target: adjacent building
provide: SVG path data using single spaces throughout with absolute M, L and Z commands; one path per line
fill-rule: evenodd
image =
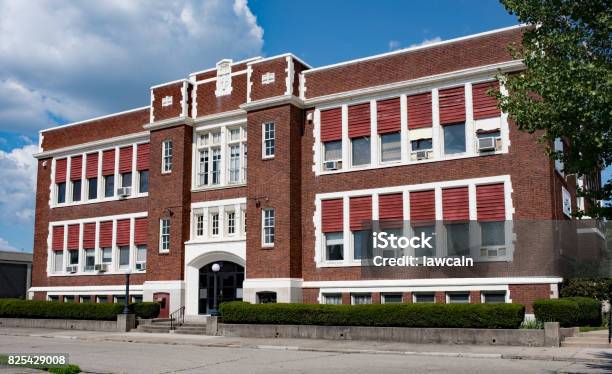
M 556 297 L 561 273 L 556 261 L 560 251 L 542 244 L 551 238 L 516 234 L 519 220 L 571 220 L 569 213 L 576 207 L 575 180 L 564 175 L 561 168 L 549 159 L 537 136 L 518 131 L 488 92 L 505 90 L 496 77 L 499 72 L 519 72 L 525 66 L 510 56 L 507 46 L 520 44 L 523 28 L 513 27 L 316 68 L 292 54 L 238 61 L 220 60 L 215 67 L 151 87 L 149 106 L 44 130 L 40 132 L 33 277 L 30 292 L 32 298 L 73 302 L 123 302 L 124 272 L 131 272 L 133 300 L 160 300 L 165 315 L 185 305 L 188 318 L 206 314 L 212 306 L 212 263 L 220 263 L 220 299 L 259 302 L 349 303 L 425 302 L 519 302 L 531 306 L 533 299 Z M 451 271 L 426 267 L 373 269 L 364 265 L 366 221 L 410 221 L 412 233 L 437 232 L 433 252 L 412 254 L 445 256 L 470 255 L 477 261 L 473 267 Z M 452 243 L 459 229 L 469 227 L 469 250 Z
M 33 257 L 32 253 L 28 253 L 11 251 L 0 251 L 0 298 L 26 298 L 27 292 L 31 285 L 32 261 Z

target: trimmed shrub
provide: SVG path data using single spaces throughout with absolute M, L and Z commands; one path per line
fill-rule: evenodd
M 496 329 L 509 328 L 514 329 L 519 327 L 524 318 L 524 306 L 519 304 L 391 304 L 349 305 L 295 304 L 280 303 L 258 304 L 251 304 L 244 302 L 230 302 L 221 304 L 220 313 L 224 323 L 249 324 L 323 325 L 328 326 L 373 326 L 460 328 L 485 328 Z
M 561 285 L 560 294 L 562 298 L 573 297 L 583 297 L 594 298 L 600 301 L 609 300 L 612 296 L 612 279 L 602 278 L 571 278 L 569 279 L 565 279 Z
M 561 327 L 570 327 L 577 326 L 578 324 L 580 309 L 577 303 L 573 301 L 565 299 L 545 299 L 543 300 L 537 300 L 533 303 L 533 307 L 536 320 L 543 322 L 559 322 Z
M 138 317 L 146 319 L 150 319 L 155 318 L 159 315 L 160 311 L 160 304 L 156 302 L 141 302 L 137 303 L 130 304 L 130 308 L 133 313 Z
M 577 322 L 579 326 L 601 326 L 602 322 L 602 311 L 600 302 L 595 299 L 586 297 L 571 297 L 563 299 L 573 301 L 577 303 L 580 311 Z
M 124 306 L 123 304 L 106 303 L 63 303 L 48 301 L 27 300 L 13 299 L 0 299 L 0 318 L 27 318 L 60 319 L 97 320 L 116 320 L 116 315 L 122 313 Z M 138 317 L 145 318 L 155 318 L 159 313 L 160 308 L 158 303 L 148 302 L 130 304 L 130 308 Z

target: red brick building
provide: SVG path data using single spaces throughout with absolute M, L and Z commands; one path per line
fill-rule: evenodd
M 122 301 L 124 272 L 131 271 L 132 294 L 136 300 L 164 300 L 165 314 L 185 305 L 188 317 L 207 313 L 212 304 L 212 264 L 221 262 L 221 300 L 327 303 L 410 302 L 519 302 L 529 305 L 536 298 L 556 297 L 561 278 L 554 249 L 537 244 L 549 240 L 539 233 L 535 242 L 516 234 L 512 221 L 568 219 L 562 204 L 576 205 L 575 184 L 563 176 L 533 135 L 518 131 L 487 93 L 489 89 L 505 90 L 495 79 L 497 72 L 521 71 L 523 64 L 511 58 L 507 46 L 521 42 L 521 28 L 513 27 L 322 67 L 313 68 L 292 54 L 238 61 L 222 60 L 214 68 L 190 74 L 187 78 L 150 87 L 150 106 L 44 130 L 40 133 L 33 274 L 31 294 L 32 298 L 84 302 Z M 454 256 L 457 248 L 448 240 L 460 225 L 468 225 L 474 267 L 447 270 L 422 266 L 375 269 L 363 265 L 363 221 L 391 219 L 434 224 L 414 224 L 413 234 L 437 231 L 433 256 Z

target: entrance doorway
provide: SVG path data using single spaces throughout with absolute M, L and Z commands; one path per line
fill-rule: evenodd
M 221 267 L 217 274 L 218 304 L 230 301 L 241 301 L 243 297 L 244 268 L 236 263 L 225 261 L 219 261 L 214 263 L 218 263 Z M 214 304 L 214 273 L 212 269 L 213 262 L 200 268 L 199 274 L 199 314 L 209 314 Z
M 169 300 L 170 296 L 169 293 L 154 293 L 153 298 L 153 300 L 159 303 L 160 305 L 160 312 L 158 317 L 161 318 L 168 318 L 169 316 Z

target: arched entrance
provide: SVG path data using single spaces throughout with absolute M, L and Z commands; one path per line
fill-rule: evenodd
M 227 261 L 217 261 L 203 266 L 199 271 L 199 314 L 208 314 L 213 307 L 214 303 L 214 273 L 212 270 L 212 265 L 217 262 L 221 267 L 217 274 L 218 303 L 238 300 L 242 301 L 243 295 L 244 267 L 233 262 Z

